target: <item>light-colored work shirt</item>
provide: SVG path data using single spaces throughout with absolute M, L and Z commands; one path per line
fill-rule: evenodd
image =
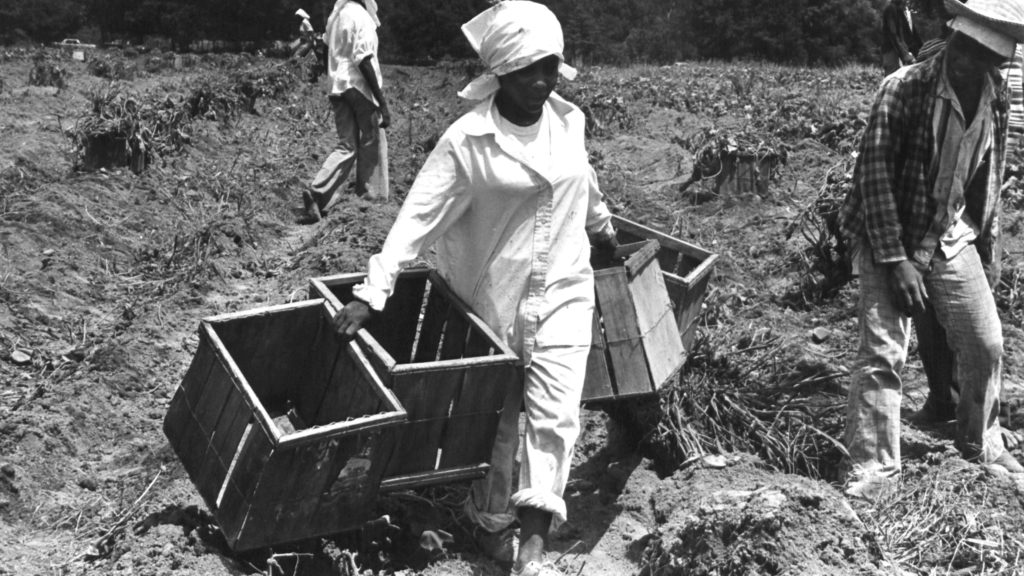
M 976 112 L 970 124 L 966 125 L 963 111 L 954 90 L 944 73 L 938 81 L 936 102 L 932 119 L 937 164 L 933 195 L 937 208 L 932 225 L 915 257 L 921 264 L 929 263 L 937 245 L 945 259 L 951 259 L 978 237 L 980 230 L 966 212 L 966 189 L 987 154 L 992 148 L 994 125 L 992 114 L 984 113 L 992 107 L 996 95 L 990 78 L 986 76 Z
M 328 71 L 331 84 L 331 94 L 339 95 L 354 87 L 370 101 L 378 105 L 359 67 L 359 63 L 372 56 L 372 64 L 379 86 L 383 88 L 383 81 L 377 56 L 378 40 L 375 24 L 365 8 L 356 2 L 348 0 L 338 0 L 328 20 L 324 39 L 328 46 Z
M 355 287 L 354 295 L 380 311 L 393 289 L 399 271 L 431 246 L 435 246 L 437 270 L 453 290 L 529 365 L 535 348 L 590 345 L 594 291 L 588 234 L 613 234 L 611 220 L 584 146 L 584 113 L 553 93 L 545 105 L 536 133 L 550 152 L 534 156 L 529 134 L 516 136 L 503 131 L 493 95 L 456 121 L 441 138 L 413 184 L 380 253 L 370 259 L 366 282 Z

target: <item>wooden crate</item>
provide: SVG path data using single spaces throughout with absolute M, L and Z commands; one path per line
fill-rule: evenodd
M 594 262 L 595 300 L 592 346 L 588 359 L 587 372 L 582 400 L 586 402 L 613 399 L 652 393 L 676 373 L 685 360 L 685 354 L 664 280 L 656 258 L 659 246 L 655 240 L 620 245 L 617 255 L 626 259 L 613 265 Z
M 384 491 L 483 477 L 489 468 L 490 456 L 504 399 L 509 386 L 521 385 L 522 371 L 520 360 L 497 335 L 453 293 L 435 272 L 427 269 L 412 269 L 402 272 L 384 310 L 359 332 L 356 338 L 386 385 L 391 389 L 408 412 L 409 422 L 387 432 L 385 443 L 388 447 L 388 463 L 381 486 Z M 339 309 L 352 299 L 352 288 L 364 279 L 363 273 L 311 279 L 310 295 L 324 298 Z
M 688 352 L 692 346 L 701 309 L 718 255 L 699 247 L 624 218 L 612 215 L 613 223 L 617 233 L 617 239 L 622 243 L 632 243 L 648 239 L 657 240 L 660 246 L 656 256 L 662 270 L 665 284 L 672 305 L 684 348 Z
M 200 323 L 198 350 L 172 400 L 164 422 L 164 432 L 182 464 L 216 518 L 230 548 L 240 551 L 325 535 L 356 527 L 371 517 L 385 464 L 380 458 L 384 431 L 405 421 L 407 414 L 390 390 L 385 388 L 362 351 L 353 343 L 343 344 L 331 328 L 332 311 L 322 299 L 207 318 Z
M 715 177 L 715 188 L 717 193 L 721 195 L 744 195 L 757 194 L 764 197 L 768 194 L 770 181 L 777 176 L 777 172 L 782 162 L 778 154 L 756 154 L 747 152 L 723 153 L 721 155 L 721 169 Z

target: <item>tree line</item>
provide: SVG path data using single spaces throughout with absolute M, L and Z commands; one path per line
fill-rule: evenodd
M 880 11 L 886 0 L 539 0 L 557 13 L 565 30 L 567 59 L 584 64 L 666 63 L 689 59 L 747 59 L 811 65 L 877 61 L 880 35 Z M 334 3 L 330 0 L 34 0 L 0 0 L 0 42 L 32 41 L 49 42 L 77 34 L 99 42 L 120 40 L 143 42 L 154 37 L 165 38 L 174 50 L 187 51 L 197 40 L 216 40 L 254 48 L 296 37 L 299 21 L 293 14 L 300 7 L 310 13 L 314 26 L 321 31 Z M 422 62 L 473 56 L 458 27 L 490 4 L 489 0 L 379 0 L 381 21 L 381 59 L 386 62 Z M 919 17 L 927 19 L 936 0 L 917 0 Z

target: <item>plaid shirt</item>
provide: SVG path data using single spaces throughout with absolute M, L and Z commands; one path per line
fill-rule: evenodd
M 944 53 L 924 62 L 901 69 L 884 80 L 878 93 L 861 144 L 854 175 L 854 185 L 839 213 L 840 234 L 852 247 L 865 240 L 876 264 L 899 262 L 916 252 L 926 235 L 938 209 L 933 194 L 937 163 L 933 130 L 933 116 L 939 77 L 943 72 Z M 994 143 L 970 187 L 971 203 L 978 207 L 972 219 L 982 231 L 975 243 L 983 262 L 990 263 L 997 259 L 993 253 L 998 230 L 997 222 L 999 194 L 1004 166 L 1009 96 L 997 72 L 994 68 L 991 75 L 998 92 L 991 111 L 995 121 Z

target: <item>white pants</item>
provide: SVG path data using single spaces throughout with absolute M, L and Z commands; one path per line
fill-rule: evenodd
M 525 370 L 524 386 L 512 386 L 507 395 L 492 454 L 490 472 L 484 479 L 474 482 L 466 510 L 472 521 L 486 530 L 494 532 L 509 526 L 516 519 L 515 508 L 530 507 L 553 513 L 552 530 L 566 520 L 566 504 L 562 497 L 568 480 L 574 446 L 580 430 L 580 404 L 590 345 L 539 348 L 534 351 L 531 364 Z M 518 450 L 520 406 L 525 408 L 525 439 L 517 489 L 514 484 L 515 457 Z

